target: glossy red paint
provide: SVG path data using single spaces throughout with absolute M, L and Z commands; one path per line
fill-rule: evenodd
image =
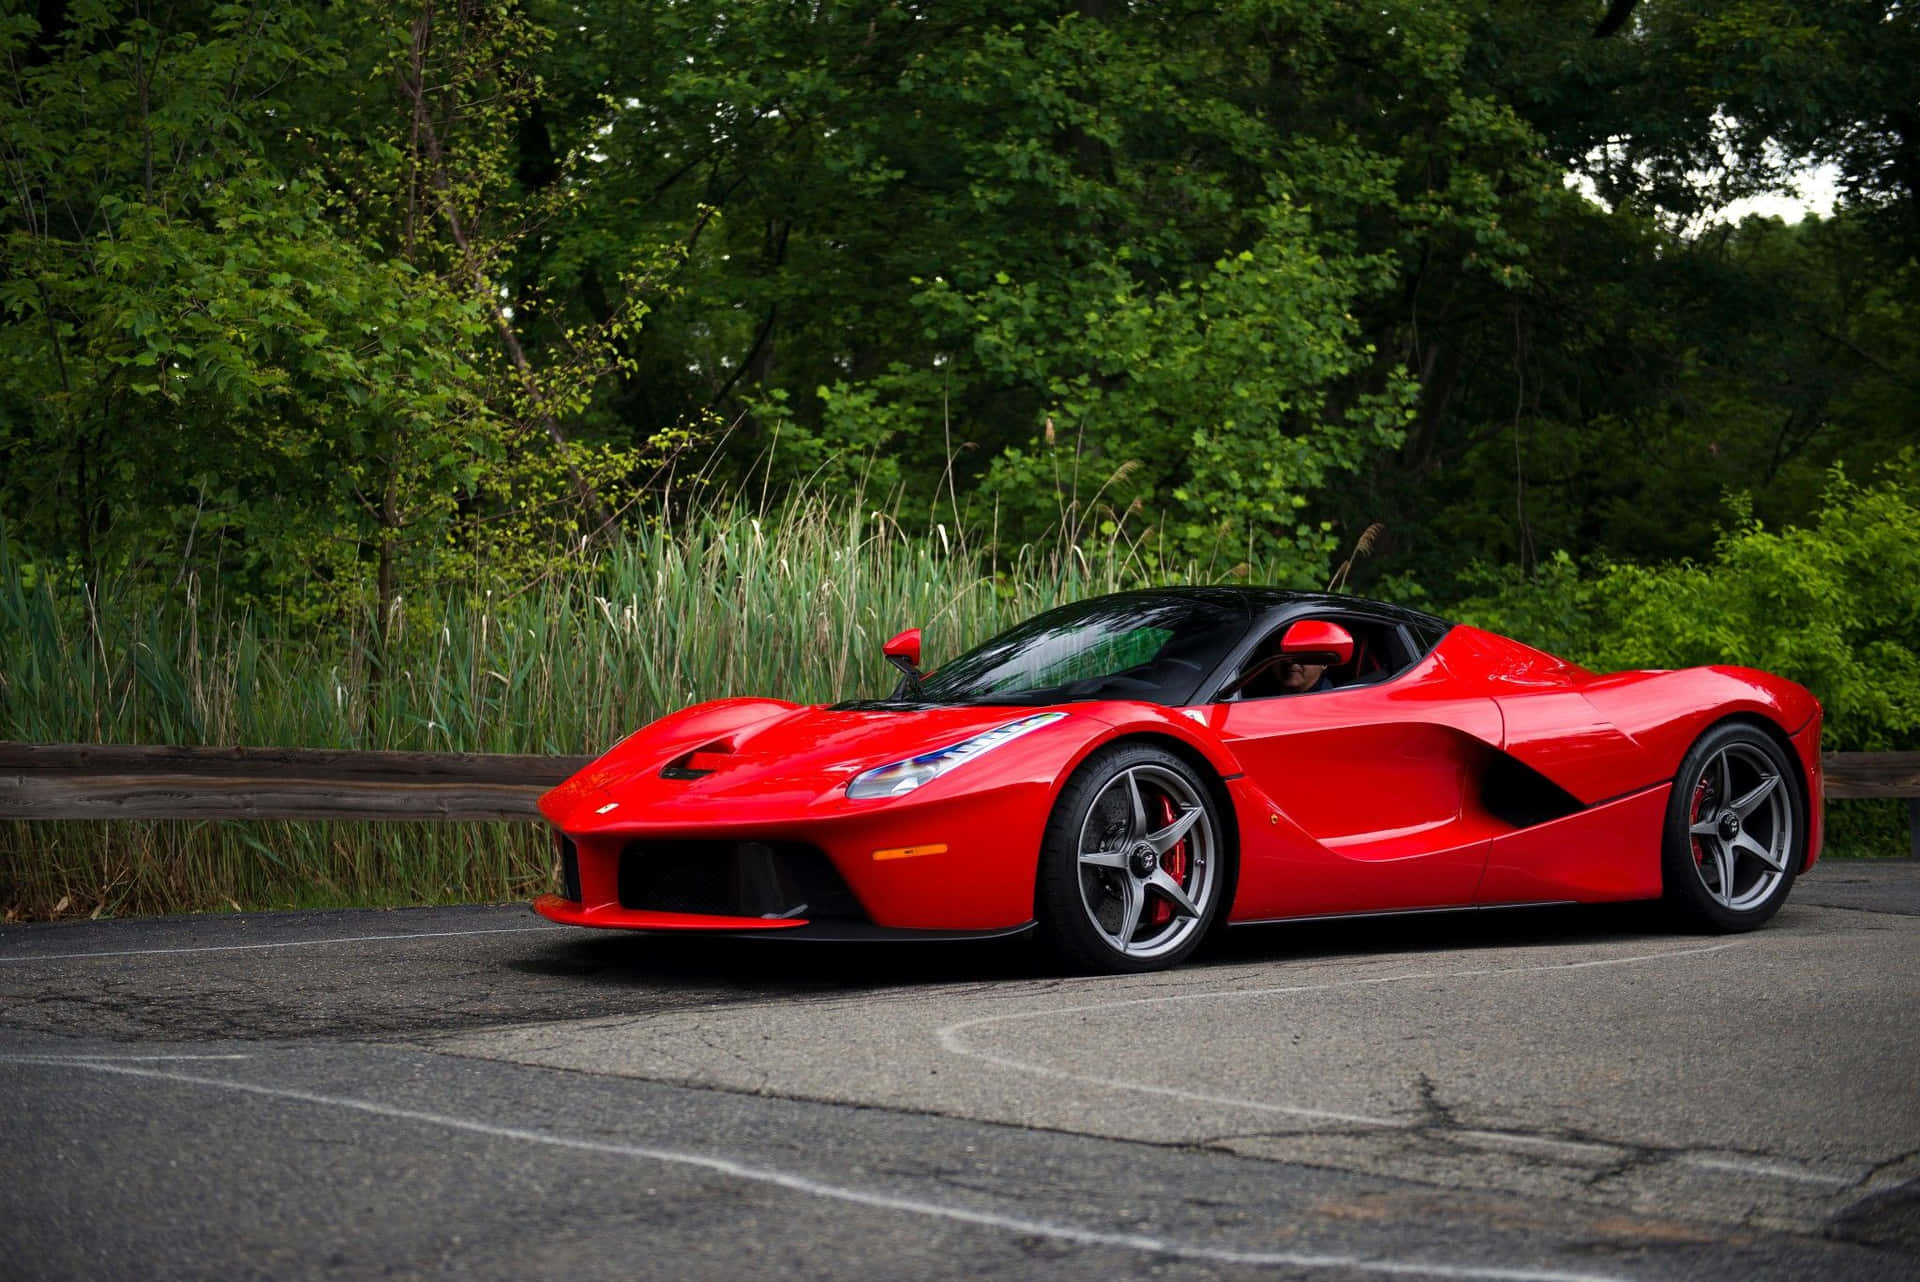
M 1588 805 L 1619 796 L 1657 781 L 1660 776 L 1646 761 L 1640 746 L 1607 720 L 1584 698 L 1578 684 L 1591 675 L 1581 668 L 1508 639 L 1464 625 L 1451 630 L 1437 651 L 1450 677 L 1462 689 L 1481 693 L 1497 702 L 1504 722 L 1498 748 L 1551 779 Z
M 1789 738 L 1819 717 L 1819 704 L 1803 687 L 1767 673 L 1733 666 L 1713 666 L 1673 671 L 1630 672 L 1588 678 L 1579 685 L 1584 698 L 1646 751 L 1654 776 L 1669 779 L 1690 746 L 1709 725 L 1729 717 L 1741 716 L 1772 728 Z
M 1318 619 L 1304 619 L 1291 625 L 1282 638 L 1281 649 L 1282 654 L 1310 656 L 1329 656 L 1333 664 L 1346 663 L 1352 658 L 1354 644 L 1352 635 L 1337 623 Z
M 912 666 L 918 669 L 922 656 L 922 628 L 913 628 L 902 631 L 887 641 L 883 648 L 883 654 L 890 659 L 903 658 Z
M 1173 708 L 1138 701 L 833 709 L 765 699 L 729 699 L 683 710 L 638 732 L 541 799 L 542 813 L 575 843 L 580 900 L 542 897 L 535 910 L 569 924 L 653 930 L 802 930 L 810 919 L 658 912 L 619 904 L 619 862 L 629 842 L 660 839 L 807 844 L 822 853 L 873 926 L 910 930 L 992 931 L 1030 922 L 1041 839 L 1063 784 L 1090 755 L 1117 741 L 1148 738 L 1184 756 L 1216 786 L 1238 874 L 1228 919 L 1237 922 L 1352 913 L 1519 903 L 1650 898 L 1661 894 L 1661 831 L 1669 786 L 1688 748 L 1710 727 L 1732 716 L 1758 721 L 1790 745 L 1807 784 L 1810 866 L 1821 844 L 1820 707 L 1802 687 L 1764 673 L 1729 667 L 1600 675 L 1495 634 L 1456 625 L 1427 653 L 1390 678 L 1316 693 Z M 1047 713 L 1061 714 L 903 794 L 857 799 L 847 793 L 853 778 Z M 1281 617 L 1288 648 L 1304 627 L 1330 642 L 1330 621 Z M 886 648 L 905 654 L 907 633 Z
M 1556 820 L 1500 833 L 1490 844 L 1486 871 L 1475 901 L 1485 905 L 1534 902 L 1571 901 L 1588 903 L 1657 898 L 1662 889 L 1660 832 L 1671 785 L 1661 784 Z
M 1246 792 L 1259 791 L 1252 822 L 1243 803 L 1240 888 L 1230 918 L 1237 921 L 1355 911 L 1464 906 L 1472 902 L 1495 827 L 1474 800 L 1485 765 L 1500 740 L 1501 716 L 1493 699 L 1476 692 L 1462 693 L 1435 654 L 1392 682 L 1301 696 L 1212 705 L 1206 709 L 1207 725 L 1246 767 Z
M 679 780 L 661 776 L 700 734 L 676 733 L 657 744 L 638 735 L 542 799 L 542 812 L 578 843 L 583 903 L 603 914 L 593 924 L 618 924 L 606 912 L 618 906 L 617 861 L 628 840 L 696 834 L 708 839 L 805 841 L 826 853 L 875 926 L 937 930 L 994 929 L 1029 920 L 1038 842 L 1008 842 L 1007 832 L 1037 833 L 1043 826 L 1056 788 L 1059 759 L 1083 757 L 1088 742 L 1111 737 L 1112 727 L 1092 716 L 1071 716 L 995 751 L 990 792 L 957 771 L 904 796 L 855 801 L 846 797 L 846 784 L 859 771 L 960 741 L 1028 715 L 1028 710 L 988 707 L 933 709 L 916 725 L 896 714 L 779 706 L 735 730 L 728 753 L 712 756 L 733 763 L 699 779 Z M 873 851 L 940 844 L 946 851 L 910 859 L 874 860 Z

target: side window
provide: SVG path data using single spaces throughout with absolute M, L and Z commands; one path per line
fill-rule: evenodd
M 1379 683 L 1390 679 L 1411 667 L 1417 658 L 1408 647 L 1404 632 L 1395 625 L 1370 623 L 1353 623 L 1348 625 L 1356 643 L 1351 663 L 1330 672 L 1336 686 Z
M 1451 625 L 1442 621 L 1423 619 L 1410 625 L 1408 630 L 1417 648 L 1417 653 L 1413 656 L 1415 660 L 1423 658 L 1434 649 L 1451 629 Z
M 1295 664 L 1281 656 L 1280 647 L 1284 633 L 1298 618 L 1282 623 L 1259 642 L 1221 689 L 1222 701 L 1242 701 L 1312 693 L 1383 682 L 1397 676 L 1418 660 L 1399 626 L 1369 620 L 1329 616 L 1329 621 L 1337 623 L 1353 636 L 1353 656 L 1345 663 L 1323 667 Z

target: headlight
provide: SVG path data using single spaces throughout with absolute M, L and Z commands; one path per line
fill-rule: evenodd
M 848 796 L 853 799 L 867 799 L 901 795 L 912 791 L 965 762 L 1021 736 L 1066 717 L 1065 712 L 1049 712 L 1028 717 L 1000 726 L 944 748 L 866 771 L 852 779 L 848 785 Z

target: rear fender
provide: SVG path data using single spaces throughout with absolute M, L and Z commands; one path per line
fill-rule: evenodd
M 1689 748 L 1711 725 L 1731 717 L 1748 715 L 1771 726 L 1788 742 L 1817 718 L 1819 705 L 1810 692 L 1792 681 L 1752 669 L 1729 666 L 1709 666 L 1665 672 L 1624 672 L 1591 679 L 1578 685 L 1582 695 L 1616 728 L 1634 740 L 1645 753 L 1647 784 L 1671 780 Z

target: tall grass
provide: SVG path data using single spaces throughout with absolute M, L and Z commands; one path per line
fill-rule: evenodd
M 46 742 L 171 743 L 591 754 L 666 711 L 711 697 L 754 692 L 808 702 L 882 693 L 893 684 L 879 647 L 894 631 L 919 624 L 935 661 L 1053 603 L 1147 581 L 1147 564 L 1122 542 L 1095 560 L 1068 543 L 995 565 L 939 524 L 910 529 L 857 503 L 815 499 L 757 516 L 710 514 L 644 532 L 600 559 L 523 588 L 477 581 L 458 592 L 400 602 L 381 664 L 371 617 L 305 629 L 195 599 L 191 584 L 158 607 L 105 584 L 74 597 L 29 585 L 17 567 L 0 561 L 0 739 Z M 549 884 L 549 844 L 535 824 L 33 823 L 0 824 L 0 906 L 8 918 L 353 903 L 393 904 L 520 898 Z

